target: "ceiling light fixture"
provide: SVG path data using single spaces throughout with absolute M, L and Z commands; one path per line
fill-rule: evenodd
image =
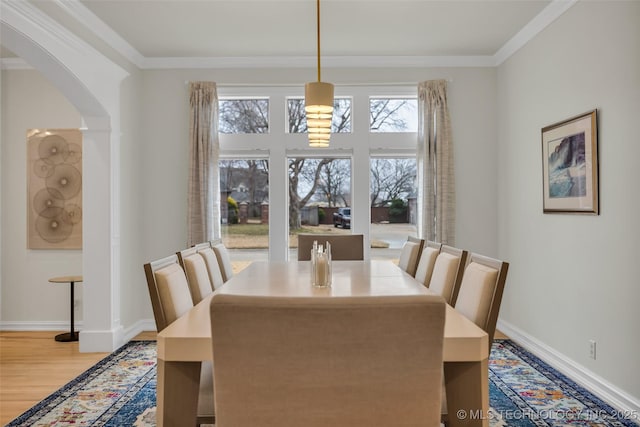
M 331 128 L 334 98 L 334 85 L 330 83 L 322 82 L 321 77 L 320 44 L 320 0 L 316 0 L 317 8 L 317 82 L 310 82 L 305 85 L 305 108 L 307 123 L 307 129 L 310 147 L 328 147 L 331 133 Z

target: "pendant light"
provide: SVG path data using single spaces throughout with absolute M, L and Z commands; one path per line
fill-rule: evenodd
M 331 133 L 331 128 L 334 98 L 334 85 L 330 83 L 322 82 L 321 77 L 320 44 L 320 0 L 316 0 L 317 8 L 317 81 L 305 84 L 305 108 L 307 123 L 307 128 L 310 147 L 328 147 Z

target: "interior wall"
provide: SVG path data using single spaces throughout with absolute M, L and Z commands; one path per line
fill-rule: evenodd
M 637 220 L 640 204 L 636 186 L 640 181 L 640 170 L 637 166 L 640 150 L 636 126 L 640 96 L 640 1 L 621 1 L 617 2 L 579 2 L 502 65 L 498 69 L 499 143 L 499 253 L 511 263 L 500 318 L 552 348 L 632 396 L 640 399 L 640 377 L 637 370 L 640 339 L 637 328 L 640 323 L 638 278 L 640 274 L 637 251 L 640 226 Z M 600 216 L 542 214 L 541 128 L 596 108 L 598 109 L 600 180 Z M 589 339 L 597 342 L 596 361 L 589 358 Z
M 121 130 L 118 178 L 120 213 L 120 268 L 119 276 L 120 284 L 120 308 L 121 322 L 125 330 L 125 335 L 141 321 L 152 320 L 146 323 L 154 327 L 153 318 L 146 281 L 139 279 L 144 278 L 143 266 L 145 262 L 144 251 L 145 237 L 143 232 L 146 219 L 141 213 L 143 209 L 143 195 L 146 191 L 142 183 L 146 174 L 143 165 L 144 159 L 148 154 L 143 151 L 142 141 L 146 134 L 146 129 L 141 123 L 142 109 L 140 72 L 130 68 L 130 76 L 125 79 L 121 87 Z M 144 323 L 141 327 L 149 329 Z
M 302 69 L 243 70 L 145 70 L 143 78 L 143 95 L 144 105 L 143 118 L 144 136 L 141 140 L 144 145 L 144 175 L 145 254 L 150 260 L 162 257 L 181 249 L 186 245 L 186 199 L 188 156 L 188 81 L 206 80 L 215 82 L 231 91 L 233 85 L 300 85 L 300 95 L 304 95 L 304 82 L 314 78 L 314 71 Z M 338 85 L 383 85 L 392 82 L 416 82 L 432 79 L 448 78 L 448 93 L 455 149 L 457 198 L 457 245 L 492 256 L 497 255 L 497 195 L 496 70 L 492 68 L 429 68 L 421 69 L 323 69 L 324 79 Z
M 26 133 L 29 128 L 80 128 L 81 117 L 75 108 L 37 71 L 14 71 L 2 70 L 2 87 L 1 181 L 2 217 L 1 320 L 5 327 L 17 322 L 23 325 L 28 324 L 34 329 L 59 324 L 62 329 L 67 329 L 69 321 L 69 285 L 48 283 L 48 278 L 55 276 L 82 274 L 82 250 L 27 250 L 27 182 Z M 82 321 L 82 284 L 77 284 L 75 297 L 78 302 L 75 311 L 76 320 Z
M 47 283 L 49 277 L 82 273 L 82 250 L 26 250 L 27 183 L 26 178 L 26 131 L 30 128 L 77 128 L 81 126 L 81 116 L 68 100 L 36 70 L 2 70 L 2 206 L 2 276 L 0 321 L 4 328 L 31 329 L 69 328 L 69 285 Z M 143 130 L 140 124 L 140 75 L 132 71 L 132 76 L 124 81 L 121 89 L 122 99 L 121 142 L 116 152 L 120 160 L 118 191 L 121 212 L 120 225 L 121 245 L 120 250 L 121 262 L 118 274 L 121 284 L 119 297 L 121 322 L 127 330 L 138 322 L 153 318 L 145 282 L 139 283 L 143 263 L 142 208 L 141 200 L 143 171 L 140 166 L 142 156 L 140 138 Z M 82 318 L 82 292 L 85 284 L 77 284 L 75 290 L 75 318 L 81 326 Z
M 119 297 L 121 322 L 125 332 L 141 322 L 152 324 L 152 314 L 142 266 L 145 262 L 173 253 L 186 245 L 186 198 L 188 155 L 188 80 L 210 80 L 225 84 L 289 84 L 299 81 L 302 95 L 304 81 L 314 78 L 312 70 L 158 70 L 135 72 L 123 82 L 121 93 L 121 143 L 117 149 L 120 162 L 118 192 L 120 207 L 120 270 L 117 274 L 121 283 Z M 81 252 L 77 251 L 26 251 L 26 164 L 24 144 L 26 129 L 30 127 L 80 127 L 80 116 L 67 100 L 36 71 L 5 71 L 2 80 L 2 292 L 2 324 L 38 322 L 67 324 L 68 318 L 68 289 L 47 284 L 48 277 L 82 270 Z M 327 77 L 337 84 L 407 82 L 444 78 L 449 80 L 449 99 L 452 117 L 457 168 L 456 177 L 458 189 L 458 245 L 490 255 L 497 253 L 496 172 L 496 70 L 489 68 L 435 68 L 400 70 L 325 70 Z M 77 285 L 78 297 L 81 301 L 82 285 Z

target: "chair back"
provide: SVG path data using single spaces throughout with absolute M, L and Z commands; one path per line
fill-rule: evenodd
M 318 245 L 325 246 L 328 241 L 331 245 L 331 256 L 333 261 L 348 260 L 364 260 L 364 246 L 363 242 L 364 236 L 361 234 L 341 234 L 337 235 L 325 234 L 298 234 L 298 246 L 297 257 L 298 261 L 306 261 L 310 260 L 310 255 L 313 245 L 313 241 L 317 241 Z
M 423 239 L 416 238 L 409 236 L 402 249 L 398 263 L 399 267 L 410 275 L 415 277 L 417 266 L 423 249 L 424 241 Z
M 207 241 L 208 242 L 204 242 L 196 244 L 192 246 L 197 252 L 206 248 L 211 248 L 211 242 Z
M 216 256 L 222 275 L 224 282 L 228 281 L 233 275 L 233 269 L 231 261 L 228 250 L 222 242 L 216 243 L 212 242 L 212 248 Z
M 466 267 L 457 299 L 454 308 L 471 320 L 484 330 L 489 336 L 489 344 L 493 341 L 509 264 L 506 262 L 472 253 L 469 258 L 469 262 Z
M 432 275 L 436 259 L 439 254 L 442 244 L 430 241 L 426 241 L 417 265 L 415 279 L 427 287 Z
M 193 304 L 198 304 L 200 301 L 213 292 L 213 286 L 211 282 L 208 269 L 204 258 L 197 251 L 195 246 L 181 251 L 176 254 L 180 263 L 186 274 L 193 302 Z
M 190 290 L 184 270 L 179 264 L 177 254 L 144 265 L 144 268 L 152 304 L 157 331 L 161 331 L 193 307 Z M 211 361 L 204 361 L 201 368 L 197 412 L 196 425 L 215 424 L 212 364 Z
M 176 255 L 171 256 L 145 264 L 144 268 L 151 300 L 157 331 L 159 332 L 193 307 L 193 303 L 186 276 L 183 269 L 178 263 L 178 259 Z
M 210 316 L 213 348 L 216 419 L 220 424 L 242 427 L 267 426 L 294 426 L 317 427 L 333 426 L 358 427 L 381 425 L 398 427 L 409 426 L 439 426 L 442 384 L 442 352 L 445 305 L 442 298 L 434 295 L 329 298 L 321 297 L 265 297 L 216 294 L 212 299 Z
M 428 286 L 431 290 L 440 295 L 450 304 L 454 305 L 463 275 L 468 251 L 445 245 L 442 245 L 440 252 L 436 259 L 430 281 Z
M 209 276 L 209 279 L 214 290 L 219 288 L 224 284 L 224 280 L 220 266 L 218 262 L 218 259 L 213 249 L 209 245 L 197 251 L 203 258 L 205 262 Z

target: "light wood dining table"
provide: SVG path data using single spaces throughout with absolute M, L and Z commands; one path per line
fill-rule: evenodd
M 296 261 L 279 263 L 255 262 L 234 276 L 213 294 L 204 299 L 191 310 L 160 332 L 157 337 L 157 356 L 158 360 L 156 422 L 159 427 L 196 425 L 196 418 L 201 362 L 213 358 L 209 309 L 211 299 L 215 293 L 240 295 L 269 296 L 308 296 L 331 297 L 409 295 L 430 293 L 429 290 L 390 261 L 373 260 L 369 261 L 333 261 L 332 287 L 317 288 L 310 285 L 310 263 Z M 449 426 L 488 426 L 489 392 L 488 378 L 489 338 L 484 331 L 451 307 L 447 305 L 444 333 L 443 358 Z M 402 361 L 398 360 L 400 370 Z

